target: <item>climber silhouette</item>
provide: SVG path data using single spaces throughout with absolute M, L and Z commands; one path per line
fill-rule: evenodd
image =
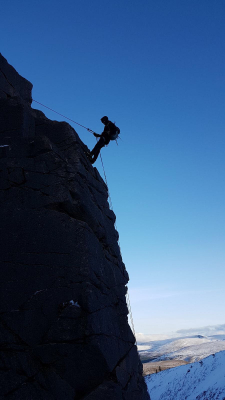
M 96 138 L 100 138 L 99 140 L 91 152 L 87 153 L 87 155 L 91 163 L 93 164 L 97 159 L 101 149 L 105 146 L 108 145 L 111 140 L 116 140 L 120 131 L 120 130 L 115 124 L 110 121 L 109 120 L 107 116 L 101 117 L 101 121 L 105 126 L 103 131 L 102 134 L 93 133 Z

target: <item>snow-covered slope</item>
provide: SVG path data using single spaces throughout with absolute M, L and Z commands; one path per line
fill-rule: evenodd
M 192 362 L 199 361 L 204 358 L 214 353 L 225 350 L 225 340 L 219 340 L 219 339 L 200 336 L 193 337 L 186 337 L 184 338 L 158 342 L 147 343 L 143 346 L 139 346 L 139 351 L 141 359 L 146 361 L 151 359 L 155 361 L 170 360 L 176 359 L 177 360 L 183 360 L 188 362 Z M 149 348 L 147 347 L 149 344 Z
M 225 351 L 222 351 L 214 355 L 212 355 L 201 361 L 171 369 L 155 374 L 150 375 L 145 378 L 151 398 L 151 400 L 225 400 Z
M 200 338 L 187 338 L 189 337 L 181 339 L 176 340 L 171 343 L 164 345 L 158 349 L 159 352 L 163 354 L 174 352 L 181 350 L 181 349 L 193 346 L 197 346 L 207 343 L 211 342 L 211 340 L 207 338 L 204 337 Z M 225 346 L 225 341 L 224 344 Z
M 189 362 L 194 362 L 199 361 L 205 358 L 214 353 L 220 352 L 221 350 L 225 350 L 225 340 L 224 342 L 218 341 L 209 341 L 211 342 L 207 342 L 199 344 L 194 344 L 186 346 L 180 349 L 166 354 L 166 355 L 159 358 L 160 360 L 169 359 L 183 360 Z

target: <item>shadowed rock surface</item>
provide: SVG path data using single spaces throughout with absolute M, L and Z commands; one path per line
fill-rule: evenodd
M 148 400 L 149 396 L 142 375 L 142 368 L 127 317 L 128 312 L 125 298 L 128 275 L 122 261 L 118 243 L 118 234 L 114 227 L 115 214 L 109 209 L 107 187 L 97 171 L 86 158 L 84 153 L 87 149 L 71 126 L 64 122 L 51 121 L 40 111 L 32 109 L 31 83 L 19 75 L 0 54 L 0 235 L 1 239 L 0 268 L 1 272 L 0 295 L 0 344 L 1 348 L 0 369 L 0 399 L 17 400 L 79 400 Z

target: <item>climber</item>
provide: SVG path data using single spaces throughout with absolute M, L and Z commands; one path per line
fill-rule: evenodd
M 87 153 L 87 155 L 91 163 L 93 164 L 97 159 L 101 149 L 106 145 L 108 145 L 111 140 L 116 140 L 120 132 L 120 130 L 115 124 L 110 121 L 109 120 L 107 116 L 101 117 L 101 121 L 105 126 L 103 131 L 102 134 L 93 133 L 96 138 L 98 137 L 100 138 L 99 140 L 91 152 Z

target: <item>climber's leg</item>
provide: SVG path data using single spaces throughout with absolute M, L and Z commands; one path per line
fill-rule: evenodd
M 101 149 L 105 146 L 105 140 L 102 136 L 99 141 L 97 143 L 93 149 L 90 154 L 90 160 L 92 164 L 97 160 L 99 154 Z

